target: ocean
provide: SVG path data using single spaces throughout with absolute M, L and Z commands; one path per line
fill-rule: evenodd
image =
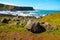
M 45 16 L 50 14 L 54 14 L 60 12 L 60 10 L 38 10 L 35 12 L 33 12 L 28 15 L 31 15 L 36 17 L 40 17 Z
M 45 16 L 50 14 L 54 14 L 55 13 L 60 12 L 59 10 L 36 10 L 36 11 L 28 13 L 23 13 L 19 11 L 13 11 L 15 12 L 7 11 L 0 11 L 0 14 L 9 14 L 14 15 L 18 14 L 18 16 L 33 16 L 38 17 Z

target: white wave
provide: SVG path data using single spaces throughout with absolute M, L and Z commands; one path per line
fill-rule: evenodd
M 0 14 L 9 14 L 5 11 L 0 11 Z
M 18 13 L 17 12 L 18 16 L 33 16 L 30 14 L 26 14 L 22 13 Z
M 44 16 L 46 16 L 46 14 L 41 15 Z
M 19 12 L 15 11 L 17 12 L 5 11 L 0 11 L 0 14 L 9 14 L 13 15 L 24 16 L 35 16 L 37 18 L 41 17 L 46 16 L 46 14 L 42 14 L 38 15 L 37 13 L 32 13 L 32 12 L 25 14 L 23 12 Z

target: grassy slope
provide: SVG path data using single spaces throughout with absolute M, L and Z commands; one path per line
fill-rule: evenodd
M 20 25 L 16 25 L 15 26 L 13 21 L 13 23 L 6 24 L 1 23 L 1 19 L 5 17 L 6 17 L 8 16 L 0 16 L 0 40 L 60 40 L 60 29 L 59 27 L 59 30 L 55 30 L 47 31 L 43 33 L 38 34 L 34 34 L 28 31 L 27 30 L 25 27 L 25 26 Z M 48 22 L 54 25 L 56 25 L 60 27 L 60 18 L 60 14 L 58 13 L 59 14 L 54 14 L 43 17 L 45 18 L 39 19 L 34 19 L 40 22 L 41 21 Z M 24 23 L 22 21 L 25 19 L 21 19 L 22 20 L 18 22 Z M 13 24 L 12 26 L 11 24 L 12 24 Z M 9 18 L 10 17 L 8 17 L 8 18 Z M 11 17 L 11 19 L 12 19 L 12 18 Z
M 52 23 L 50 24 L 60 26 L 60 13 L 55 13 L 57 14 L 53 14 L 46 16 L 40 20 L 42 21 Z
M 51 14 L 42 18 L 43 19 L 39 19 L 38 21 L 43 22 L 48 22 L 52 25 L 55 26 L 55 24 L 58 28 L 59 26 L 59 30 L 54 30 L 48 31 L 45 33 L 42 34 L 44 35 L 40 37 L 43 37 L 44 40 L 60 40 L 60 13 L 54 13 L 56 14 Z M 47 32 L 48 32 L 48 33 L 47 34 Z

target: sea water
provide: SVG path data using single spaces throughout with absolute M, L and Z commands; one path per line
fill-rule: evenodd
M 15 12 L 9 11 L 0 11 L 0 14 L 9 14 L 14 15 L 18 14 L 18 16 L 33 16 L 38 17 L 45 16 L 50 14 L 54 14 L 55 13 L 60 12 L 59 10 L 38 10 L 33 12 L 27 13 L 23 13 L 20 11 L 13 11 Z
M 60 12 L 60 10 L 37 10 L 37 11 L 30 14 L 31 15 L 36 17 L 40 17 L 45 16 L 50 14 L 54 14 Z

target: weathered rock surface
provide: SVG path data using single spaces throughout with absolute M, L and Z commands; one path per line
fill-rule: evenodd
M 26 26 L 26 28 L 30 31 L 34 33 L 40 33 L 46 31 L 46 30 L 42 25 L 41 27 L 40 23 L 32 20 L 29 20 Z
M 9 19 L 5 18 L 4 18 L 0 21 L 3 23 L 10 23 L 8 22 L 12 20 L 8 18 Z
M 47 22 L 41 22 L 41 23 L 31 20 L 29 20 L 26 26 L 26 28 L 30 31 L 34 33 L 40 33 L 44 32 L 48 30 L 57 30 L 59 28 L 55 27 L 51 27 L 53 26 Z

